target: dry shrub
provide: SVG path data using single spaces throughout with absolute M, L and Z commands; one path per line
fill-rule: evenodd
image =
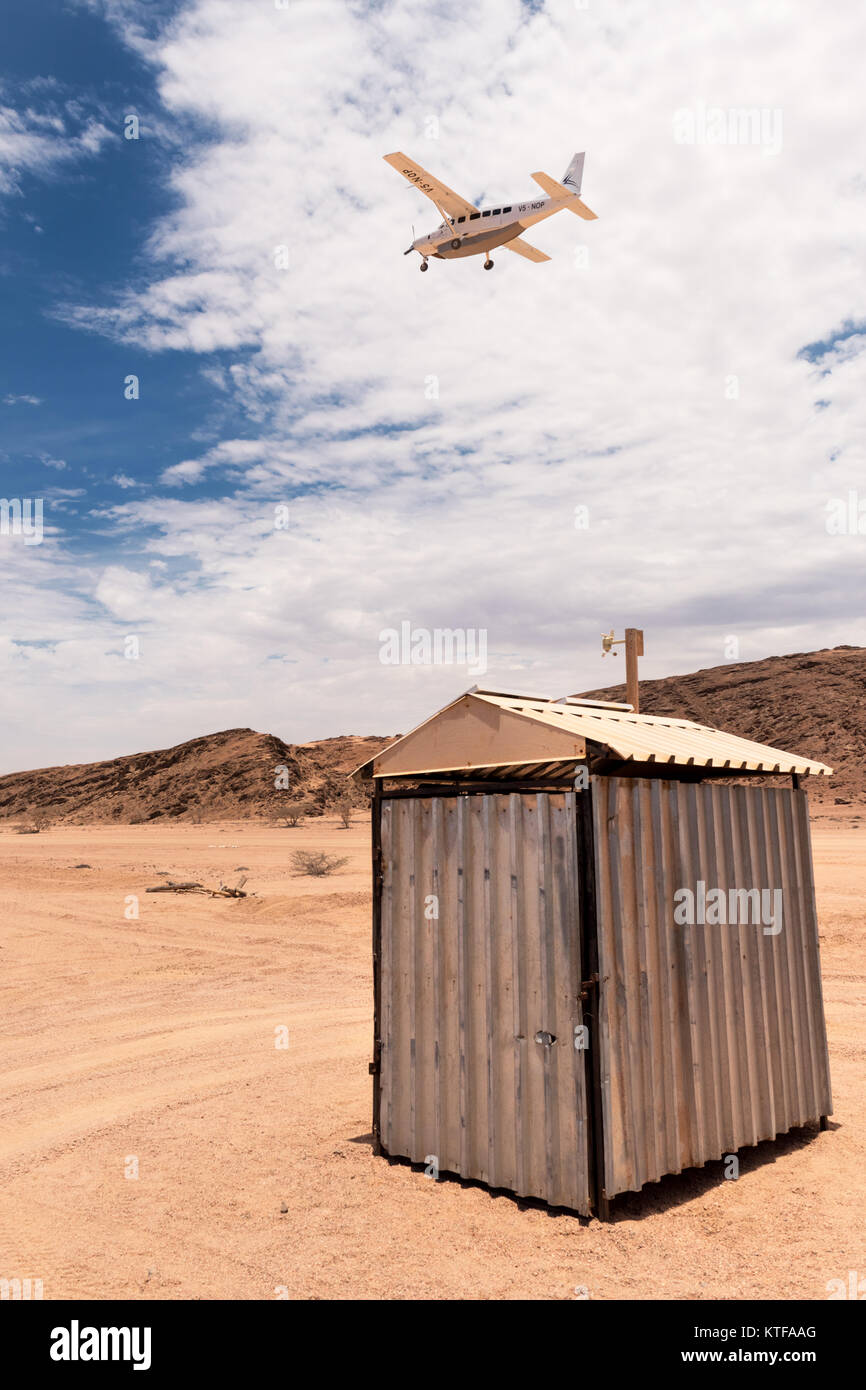
M 314 813 L 316 809 L 309 801 L 289 803 L 283 808 L 277 820 L 287 828 L 294 828 L 301 824 L 306 816 Z
M 319 877 L 327 876 L 348 862 L 348 857 L 340 857 L 321 852 L 314 852 L 298 850 L 291 855 L 291 864 L 296 874 Z
M 357 809 L 351 796 L 343 795 L 331 804 L 330 809 L 338 816 L 342 828 L 349 829 L 351 825 L 353 812 Z

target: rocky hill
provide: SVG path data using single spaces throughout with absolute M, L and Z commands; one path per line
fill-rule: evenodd
M 287 799 L 306 800 L 321 808 L 349 790 L 360 800 L 364 793 L 346 781 L 346 775 L 390 739 L 373 736 L 342 736 L 299 745 L 248 729 L 233 729 L 201 737 L 177 746 L 96 763 L 49 768 L 0 776 L 0 820 L 24 821 L 43 816 L 51 822 L 144 822 L 163 817 L 202 820 L 277 815 Z M 807 784 L 814 803 L 866 802 L 866 648 L 838 648 L 713 667 L 685 675 L 641 681 L 641 712 L 686 718 L 820 760 L 835 769 L 833 778 L 811 778 Z M 599 698 L 624 699 L 623 686 L 581 693 Z M 289 789 L 277 791 L 274 784 L 279 766 L 288 769 Z M 624 669 L 620 659 L 611 669 Z
M 375 737 L 342 736 L 303 745 L 289 745 L 275 736 L 246 729 L 234 729 L 207 735 L 173 747 L 90 764 L 55 767 L 0 777 L 0 818 L 18 820 L 44 817 L 52 822 L 142 822 L 164 817 L 191 819 L 228 819 L 277 815 L 286 800 L 308 800 L 320 808 L 355 785 L 346 782 L 346 775 L 387 740 Z M 279 775 L 289 788 L 275 788 L 278 767 L 288 771 Z

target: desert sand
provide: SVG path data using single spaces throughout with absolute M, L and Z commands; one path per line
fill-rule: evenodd
M 360 814 L 349 831 L 319 818 L 291 831 L 253 822 L 53 828 L 31 837 L 0 830 L 2 1038 L 0 1085 L 0 1276 L 42 1278 L 45 1298 L 210 1299 L 573 1299 L 583 1287 L 592 1299 L 826 1298 L 827 1281 L 865 1270 L 863 1057 L 866 1029 L 861 903 L 866 895 L 866 831 L 857 809 L 816 816 L 813 833 L 835 1113 L 829 1131 L 805 1130 L 741 1153 L 740 1180 L 723 1181 L 721 1162 L 672 1178 L 616 1201 L 612 1225 L 584 1220 L 450 1177 L 434 1183 L 418 1168 L 372 1156 L 370 1139 L 371 973 L 368 827 Z M 165 877 L 234 882 L 242 871 L 254 896 L 240 900 L 144 893 Z M 329 879 L 294 877 L 288 859 L 294 847 L 349 855 L 349 862 Z

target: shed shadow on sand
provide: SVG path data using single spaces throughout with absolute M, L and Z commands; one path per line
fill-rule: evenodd
M 725 1158 L 676 1174 L 666 1175 L 656 1182 L 649 1183 L 639 1192 L 621 1194 L 611 1201 L 609 1224 L 639 1221 L 677 1208 L 699 1199 L 711 1190 L 733 1180 L 725 1178 Z M 812 1144 L 821 1134 L 816 1121 L 777 1137 L 738 1151 L 740 1179 L 749 1173 L 780 1161 Z M 552 1219 L 571 1219 L 584 1226 L 597 1218 L 582 1216 L 568 1208 L 551 1206 L 539 1199 L 519 1196 L 503 1188 L 492 1188 L 480 1181 L 441 1170 L 438 1181 L 458 1186 L 463 1189 L 477 1189 L 488 1194 L 492 1200 L 503 1200 L 522 1211 L 540 1211 Z M 399 1156 L 383 1154 L 380 1159 L 393 1167 L 407 1167 L 420 1176 L 425 1175 L 425 1165 Z M 369 1132 L 351 1138 L 348 1142 L 368 1145 L 372 1150 L 374 1135 Z M 827 1132 L 833 1132 L 843 1127 L 831 1118 L 827 1121 Z

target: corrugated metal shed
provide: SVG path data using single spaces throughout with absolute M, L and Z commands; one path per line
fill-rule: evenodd
M 824 764 L 683 720 L 636 715 L 627 707 L 472 689 L 362 766 L 373 782 L 374 946 L 375 1009 L 373 1130 L 377 1149 L 558 1204 L 606 1215 L 609 1198 L 811 1122 L 825 1123 L 832 1110 L 806 797 L 799 777 L 831 772 Z M 699 898 L 708 888 L 737 915 L 680 920 L 674 910 L 683 889 Z M 789 774 L 789 786 L 738 785 L 738 778 Z M 778 916 L 764 921 L 764 893 Z
M 587 746 L 603 749 L 622 763 L 657 765 L 660 773 L 664 766 L 699 768 L 713 774 L 759 773 L 773 774 L 828 775 L 832 770 L 823 763 L 689 721 L 634 713 L 627 707 L 568 699 L 557 701 L 472 689 L 374 756 L 359 769 L 380 778 L 447 773 L 461 774 L 486 769 L 499 776 L 527 775 L 555 763 L 568 764 L 587 756 Z

